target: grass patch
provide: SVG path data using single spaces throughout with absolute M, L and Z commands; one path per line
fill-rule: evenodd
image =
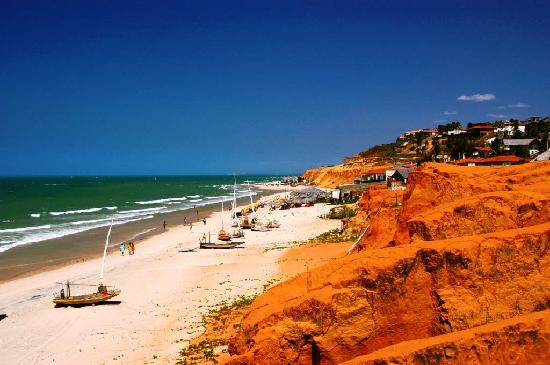
M 274 250 L 281 250 L 289 248 L 301 246 L 307 243 L 306 241 L 292 241 L 294 242 L 283 243 L 272 246 L 264 249 L 263 252 L 264 253 Z
M 220 303 L 219 307 L 211 310 L 201 318 L 206 333 L 191 341 L 189 345 L 180 351 L 180 358 L 175 364 L 182 365 L 215 364 L 219 362 L 218 358 L 223 354 L 227 352 L 227 347 L 231 334 L 240 328 L 240 320 L 236 321 L 246 309 L 255 299 L 257 295 L 248 296 L 242 295 L 230 302 L 226 301 Z
M 328 219 L 341 219 L 354 217 L 356 214 L 356 212 L 354 208 L 347 206 L 343 206 L 342 208 L 338 209 L 333 208 L 327 216 Z
M 346 234 L 341 234 L 339 229 L 334 229 L 323 233 L 316 237 L 310 240 L 311 242 L 328 243 L 337 243 L 355 240 L 359 236 Z
M 187 348 L 180 351 L 181 359 L 175 363 L 179 365 L 190 365 L 208 362 L 214 364 L 218 364 L 216 349 L 222 352 L 226 352 L 227 350 L 228 340 L 224 339 L 206 339 L 196 344 L 190 344 Z
M 255 300 L 258 295 L 253 295 L 249 296 L 241 295 L 236 298 L 231 302 L 223 301 L 218 308 L 210 310 L 207 314 L 203 315 L 201 323 L 205 327 L 210 323 L 214 321 L 223 321 L 223 316 L 228 314 L 231 311 L 235 309 L 241 309 L 248 306 Z

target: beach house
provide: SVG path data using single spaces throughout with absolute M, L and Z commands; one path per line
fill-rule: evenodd
M 359 176 L 354 179 L 354 184 L 362 184 L 381 183 L 386 181 L 386 169 L 374 169 L 363 175 Z
M 385 173 L 389 176 L 387 176 L 387 188 L 391 190 L 402 190 L 406 189 L 406 184 L 407 184 L 409 173 L 413 170 L 410 168 L 398 168 L 394 170 L 389 170 Z
M 464 166 L 506 166 L 513 165 L 522 164 L 528 161 L 527 159 L 515 156 L 495 156 L 487 158 L 467 158 L 454 161 L 453 163 L 457 165 Z
M 496 131 L 496 129 L 494 125 L 489 123 L 478 123 L 476 124 L 471 124 L 468 128 L 468 133 L 475 136 L 483 136 L 492 133 Z
M 540 145 L 537 139 L 503 139 L 504 149 L 506 151 L 515 151 L 522 148 L 528 150 L 529 156 L 536 156 L 540 151 Z

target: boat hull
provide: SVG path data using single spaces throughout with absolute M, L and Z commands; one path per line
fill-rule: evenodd
M 95 293 L 86 295 L 72 296 L 63 298 L 58 296 L 53 299 L 53 303 L 57 306 L 75 306 L 92 305 L 105 302 L 114 297 L 119 295 L 121 291 L 119 290 L 111 290 L 106 292 L 100 293 Z
M 236 243 L 201 243 L 200 246 L 201 249 L 231 249 L 239 245 Z

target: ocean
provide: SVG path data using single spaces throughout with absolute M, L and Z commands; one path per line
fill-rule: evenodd
M 188 210 L 232 200 L 234 176 L 99 176 L 96 177 L 0 177 L 0 254 L 19 246 L 34 244 L 111 225 L 111 220 L 115 226 L 140 221 L 150 220 L 161 214 Z M 245 181 L 262 182 L 277 180 L 278 176 L 237 176 L 237 197 L 244 197 L 249 195 Z M 258 193 L 252 189 L 254 196 Z

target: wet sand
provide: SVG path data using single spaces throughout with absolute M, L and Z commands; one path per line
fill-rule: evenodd
M 60 267 L 68 264 L 81 262 L 101 256 L 103 252 L 103 248 L 108 227 L 98 228 L 58 238 L 15 247 L 0 254 L 0 283 L 17 278 L 26 276 Z M 142 220 L 114 226 L 110 241 L 110 252 L 117 250 L 118 244 L 132 240 L 138 245 L 146 238 L 163 232 L 162 225 L 164 220 L 169 227 L 182 224 L 185 217 L 188 222 L 201 223 L 202 218 L 210 219 L 211 214 L 219 210 L 219 204 L 196 207 L 196 209 L 186 210 L 157 215 L 151 219 Z M 237 200 L 238 204 L 245 204 L 250 200 L 247 196 Z M 254 199 L 273 193 L 274 192 L 258 192 Z

